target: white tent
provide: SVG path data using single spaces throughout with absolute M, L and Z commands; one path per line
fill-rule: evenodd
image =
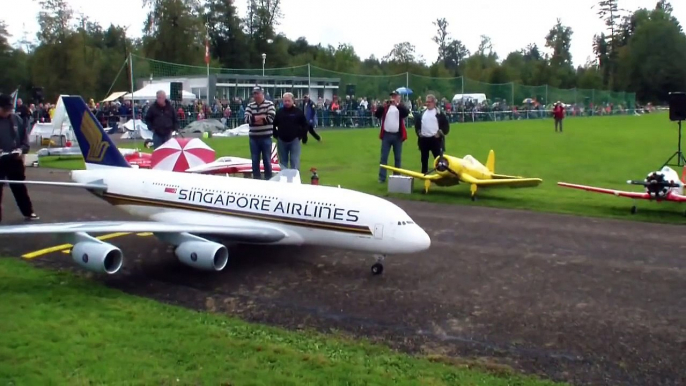
M 101 102 L 105 102 L 114 101 L 123 96 L 127 94 L 127 92 L 115 92 L 111 94 L 108 97 L 101 101 Z
M 133 99 L 136 100 L 152 100 L 156 99 L 156 93 L 160 90 L 164 91 L 169 98 L 170 92 L 170 82 L 163 82 L 161 83 L 155 83 L 149 84 L 133 93 Z M 182 99 L 185 101 L 189 101 L 197 99 L 196 95 L 190 92 L 183 90 L 182 93 Z M 128 100 L 132 100 L 132 94 L 130 93 L 124 95 L 122 99 Z

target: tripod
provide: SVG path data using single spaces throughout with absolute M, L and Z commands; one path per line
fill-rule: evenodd
M 683 154 L 681 146 L 682 130 L 682 122 L 680 119 L 678 122 L 678 147 L 676 152 L 665 162 L 661 168 L 663 168 L 666 166 L 677 166 L 682 167 L 686 165 L 686 157 L 684 157 L 684 152 Z M 671 163 L 676 156 L 676 164 Z

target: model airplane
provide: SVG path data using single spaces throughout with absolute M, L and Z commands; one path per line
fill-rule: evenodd
M 387 169 L 404 175 L 423 180 L 424 184 L 425 193 L 428 193 L 431 183 L 445 187 L 459 184 L 460 182 L 470 184 L 471 197 L 472 201 L 476 200 L 476 194 L 478 187 L 508 187 L 513 188 L 534 187 L 543 182 L 538 178 L 526 178 L 499 174 L 495 174 L 495 155 L 493 149 L 489 153 L 486 167 L 470 155 L 460 158 L 442 154 L 435 158 L 434 169 L 425 174 L 397 168 L 386 165 L 379 165 Z
M 679 177 L 678 173 L 670 167 L 666 166 L 659 171 L 649 173 L 645 179 L 641 181 L 630 180 L 626 182 L 631 185 L 639 185 L 644 187 L 645 192 L 633 192 L 608 189 L 562 182 L 558 182 L 558 186 L 583 190 L 600 193 L 611 194 L 620 197 L 656 201 L 686 202 L 686 196 L 684 196 L 684 183 Z M 631 208 L 631 213 L 635 214 L 637 210 L 635 203 Z M 684 177 L 686 177 L 686 168 L 684 168 Z
M 385 255 L 413 253 L 429 249 L 431 241 L 427 233 L 398 206 L 381 198 L 347 189 L 301 184 L 297 170 L 285 170 L 270 181 L 133 168 L 129 165 L 80 97 L 63 97 L 64 102 L 85 160 L 86 169 L 71 172 L 73 182 L 5 181 L 0 183 L 58 186 L 84 189 L 131 214 L 144 217 L 151 221 L 106 221 L 0 226 L 0 235 L 62 234 L 69 236 L 73 247 L 71 253 L 73 260 L 86 269 L 111 274 L 118 272 L 122 266 L 123 254 L 119 248 L 93 237 L 88 233 L 123 232 L 152 232 L 161 240 L 174 245 L 177 258 L 183 263 L 200 269 L 220 271 L 228 264 L 229 252 L 224 245 L 199 236 L 208 235 L 239 243 L 282 245 L 316 245 L 372 253 L 378 258 L 371 272 L 379 275 L 383 270 L 382 262 Z

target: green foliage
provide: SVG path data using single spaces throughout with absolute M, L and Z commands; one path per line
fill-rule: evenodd
M 504 365 L 491 364 L 492 371 L 503 375 L 492 375 L 480 369 L 478 361 L 450 364 L 450 360 L 438 356 L 428 359 L 399 354 L 384 347 L 311 333 L 290 332 L 163 304 L 155 301 L 131 296 L 71 274 L 35 269 L 25 262 L 0 257 L 0 312 L 2 316 L 0 340 L 0 385 L 90 385 L 94 384 L 187 385 L 491 385 L 551 386 L 555 383 L 517 375 Z
M 359 57 L 351 45 L 326 46 L 310 44 L 303 36 L 293 40 L 277 33 L 276 29 L 282 17 L 280 0 L 248 0 L 247 14 L 238 15 L 235 0 L 142 0 L 149 17 L 142 27 L 145 37 L 136 41 L 126 36 L 126 29 L 118 26 L 103 27 L 75 15 L 66 0 L 41 0 L 37 48 L 23 43 L 21 48 L 10 48 L 6 28 L 0 23 L 0 63 L 4 70 L 0 77 L 0 90 L 10 92 L 21 84 L 24 97 L 32 85 L 44 86 L 47 97 L 52 100 L 60 93 L 71 93 L 99 99 L 112 90 L 127 90 L 130 82 L 125 72 L 116 76 L 129 52 L 151 60 L 134 63 L 136 78 L 158 75 L 182 75 L 191 71 L 188 66 L 204 66 L 205 39 L 209 39 L 213 71 L 261 74 L 262 54 L 267 54 L 267 69 L 294 67 L 299 75 L 304 76 L 302 66 L 310 64 L 316 72 L 343 73 L 362 90 L 357 95 L 369 95 L 387 84 L 391 87 L 405 85 L 397 74 L 409 73 L 416 79 L 426 79 L 417 87 L 420 92 L 438 90 L 445 96 L 455 93 L 455 80 L 462 76 L 479 83 L 527 85 L 533 87 L 547 85 L 561 89 L 605 89 L 615 92 L 634 92 L 642 102 L 664 102 L 669 91 L 686 89 L 686 37 L 667 0 L 658 0 L 654 10 L 641 9 L 631 12 L 619 9 L 617 0 L 601 0 L 595 9 L 608 27 L 592 41 L 596 59 L 574 69 L 570 49 L 573 30 L 558 20 L 546 36 L 546 47 L 551 53 L 546 55 L 534 44 L 500 58 L 493 52 L 490 37 L 482 36 L 480 45 L 472 55 L 458 37 L 451 36 L 449 23 L 444 17 L 435 21 L 436 30 L 437 60 L 431 64 L 418 56 L 410 42 L 398 42 L 390 52 L 364 59 Z M 154 67 L 164 62 L 181 64 L 169 73 L 157 73 Z M 387 80 L 365 83 L 372 76 L 388 76 Z

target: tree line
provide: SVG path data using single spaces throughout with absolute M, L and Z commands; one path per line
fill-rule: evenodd
M 269 56 L 269 67 L 288 67 L 309 64 L 332 71 L 370 75 L 392 75 L 406 72 L 427 77 L 463 77 L 482 82 L 499 84 L 512 82 L 529 86 L 548 85 L 563 89 L 576 88 L 634 92 L 640 102 L 664 103 L 670 91 L 686 91 L 686 35 L 678 20 L 672 14 L 672 7 L 668 0 L 659 0 L 653 9 L 622 10 L 618 0 L 601 0 L 594 8 L 607 27 L 595 36 L 592 43 L 594 58 L 581 66 L 574 68 L 570 51 L 573 29 L 557 20 L 545 37 L 547 53 L 535 44 L 530 44 L 501 58 L 494 52 L 491 39 L 483 34 L 478 48 L 473 53 L 456 37 L 451 35 L 448 21 L 441 17 L 434 22 L 437 59 L 431 64 L 419 56 L 410 42 L 397 42 L 391 51 L 380 57 L 361 58 L 350 44 L 329 45 L 313 44 L 302 36 L 294 40 L 276 32 L 283 15 L 280 0 L 247 0 L 247 14 L 239 14 L 234 0 L 142 0 L 142 6 L 150 10 L 142 29 L 142 38 L 132 38 L 125 27 L 115 25 L 103 26 L 72 10 L 65 0 L 40 0 L 41 10 L 38 15 L 39 31 L 34 40 L 22 35 L 17 45 L 12 46 L 5 22 L 0 23 L 0 91 L 11 92 L 20 85 L 20 95 L 28 99 L 32 86 L 43 86 L 46 97 L 53 98 L 60 94 L 76 94 L 102 99 L 112 90 L 128 90 L 130 82 L 124 62 L 130 53 L 150 59 L 182 64 L 204 66 L 206 38 L 210 46 L 211 66 L 234 69 L 262 68 L 262 52 Z

